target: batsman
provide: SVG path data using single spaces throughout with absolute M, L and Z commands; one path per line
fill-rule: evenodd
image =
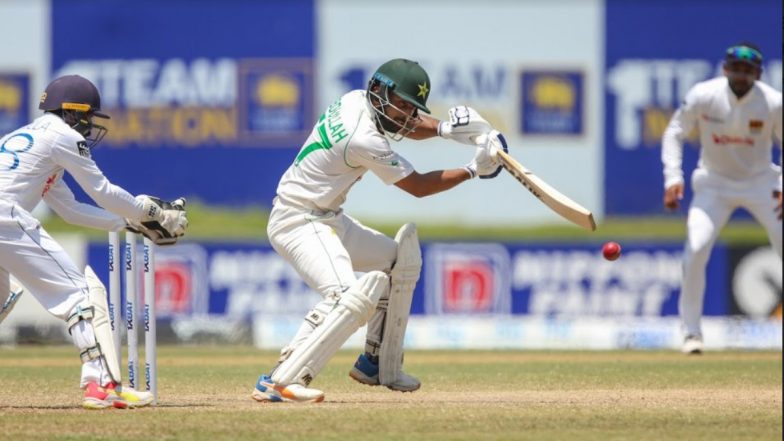
M 68 223 L 115 232 L 127 228 L 143 234 L 158 244 L 171 244 L 184 234 L 188 224 L 183 202 L 173 205 L 145 195 L 133 196 L 107 179 L 92 158 L 91 150 L 103 137 L 107 129 L 93 121 L 97 118 L 108 119 L 108 115 L 102 112 L 99 91 L 89 80 L 77 75 L 68 75 L 56 79 L 50 83 L 41 97 L 39 107 L 44 113 L 32 122 L 0 138 L 0 304 L 0 323 L 7 317 L 23 292 L 22 287 L 10 282 L 10 275 L 14 276 L 48 312 L 64 321 L 82 360 L 80 386 L 83 390 L 82 407 L 89 409 L 146 407 L 153 399 L 151 393 L 122 386 L 121 373 L 110 328 L 105 287 L 88 265 L 82 272 L 58 242 L 54 240 L 31 213 L 42 200 Z M 100 207 L 79 202 L 62 178 L 67 171 L 80 186 Z
M 334 354 L 355 331 L 368 323 L 365 348 L 348 375 L 358 382 L 370 386 L 384 386 L 394 391 L 411 392 L 420 388 L 421 381 L 403 371 L 403 344 L 414 289 L 420 275 L 422 260 L 415 224 L 409 223 L 401 227 L 393 239 L 365 226 L 341 209 L 350 189 L 370 170 L 388 185 L 393 185 L 416 197 L 424 197 L 448 190 L 475 177 L 492 178 L 500 172 L 501 166 L 494 152 L 507 147 L 501 134 L 487 135 L 494 129 L 474 110 L 464 105 L 450 109 L 448 122 L 429 117 L 427 101 L 431 91 L 430 79 L 419 63 L 405 59 L 393 59 L 381 65 L 373 75 L 366 90 L 356 90 L 346 93 L 326 109 L 278 185 L 267 229 L 269 240 L 275 251 L 291 264 L 308 285 L 323 297 L 308 314 L 291 342 L 282 349 L 277 365 L 258 379 L 251 397 L 260 402 L 318 402 L 324 400 L 324 392 L 309 386 Z M 464 167 L 420 173 L 404 158 L 391 148 L 390 141 L 427 139 L 438 136 L 477 147 L 473 160 Z

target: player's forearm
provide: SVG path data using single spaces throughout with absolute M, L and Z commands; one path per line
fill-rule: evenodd
M 47 198 L 46 202 L 63 220 L 70 224 L 109 231 L 117 231 L 125 228 L 125 220 L 121 217 L 101 208 L 75 201 L 71 204 L 52 198 Z
M 417 197 L 424 197 L 439 193 L 450 189 L 467 180 L 472 179 L 470 174 L 464 167 L 459 169 L 439 170 L 421 174 L 415 173 L 398 182 L 396 185 L 411 194 Z
M 682 160 L 683 150 L 683 144 L 680 135 L 676 129 L 670 127 L 664 133 L 662 141 L 662 149 L 661 158 L 663 165 L 664 181 L 665 189 L 676 183 L 683 182 Z

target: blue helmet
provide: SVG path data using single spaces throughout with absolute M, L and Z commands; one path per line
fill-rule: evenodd
M 64 121 L 88 140 L 91 147 L 98 143 L 106 133 L 106 128 L 100 125 L 93 124 L 88 116 L 109 119 L 109 115 L 100 112 L 101 104 L 100 95 L 95 85 L 85 78 L 78 75 L 66 75 L 53 80 L 46 88 L 40 99 L 39 109 L 44 111 L 58 114 Z M 91 136 L 94 128 L 98 131 L 95 135 Z

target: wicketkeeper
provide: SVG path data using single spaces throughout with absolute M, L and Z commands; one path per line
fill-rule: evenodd
M 368 323 L 365 349 L 349 373 L 354 380 L 370 386 L 382 385 L 392 390 L 410 392 L 420 388 L 420 380 L 403 372 L 403 343 L 413 292 L 423 264 L 415 224 L 405 224 L 393 239 L 363 225 L 340 209 L 351 188 L 369 169 L 387 184 L 391 184 L 419 198 L 444 191 L 475 177 L 493 178 L 501 171 L 493 150 L 506 147 L 502 136 L 486 136 L 493 128 L 475 110 L 463 106 L 450 109 L 450 121 L 440 121 L 424 114 L 431 113 L 426 104 L 431 88 L 429 77 L 418 63 L 404 59 L 394 59 L 378 67 L 366 90 L 354 90 L 344 95 L 326 109 L 291 165 L 280 180 L 267 230 L 273 248 L 294 267 L 310 287 L 324 297 L 308 314 L 290 344 L 283 348 L 278 364 L 268 373 L 259 377 L 252 395 L 257 401 L 323 401 L 324 392 L 308 387 L 333 355 L 358 328 Z M 392 150 L 389 140 L 432 138 L 437 136 L 476 146 L 474 159 L 464 167 L 419 174 L 405 158 Z M 365 273 L 357 279 L 355 272 Z
M 188 223 L 182 202 L 172 205 L 145 195 L 135 197 L 108 181 L 91 157 L 91 150 L 107 132 L 104 127 L 93 123 L 94 118 L 109 119 L 108 115 L 101 113 L 99 92 L 91 82 L 77 75 L 59 77 L 47 86 L 38 106 L 45 113 L 31 123 L 0 138 L 0 299 L 4 308 L 0 312 L 0 322 L 7 315 L 22 292 L 22 287 L 9 287 L 9 272 L 53 315 L 65 321 L 74 343 L 79 349 L 82 366 L 80 386 L 84 390 L 83 407 L 90 409 L 139 407 L 148 405 L 153 399 L 152 394 L 121 386 L 121 372 L 110 329 L 105 288 L 89 266 L 82 272 L 64 250 L 29 212 L 42 200 L 68 223 L 111 231 L 130 228 L 143 234 L 158 244 L 172 244 L 185 233 Z M 101 208 L 78 202 L 62 178 L 66 170 Z

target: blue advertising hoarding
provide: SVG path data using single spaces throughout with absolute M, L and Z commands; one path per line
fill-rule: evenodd
M 677 301 L 680 287 L 682 246 L 678 244 L 625 243 L 623 257 L 613 262 L 603 260 L 599 245 L 540 244 L 536 245 L 473 242 L 469 243 L 423 243 L 423 266 L 412 304 L 412 313 L 416 315 L 455 316 L 522 315 L 544 318 L 610 317 L 652 318 L 677 315 Z M 156 255 L 156 283 L 158 317 L 164 319 L 181 316 L 223 315 L 238 319 L 248 319 L 257 314 L 285 315 L 305 315 L 321 298 L 307 287 L 296 272 L 265 243 L 198 243 L 186 241 L 173 247 L 158 247 Z M 709 316 L 724 316 L 732 312 L 728 282 L 728 247 L 718 244 L 708 265 L 705 314 Z M 102 280 L 108 280 L 108 244 L 94 243 L 88 247 L 88 261 Z
M 54 1 L 52 5 L 52 76 L 78 73 L 94 81 L 102 92 L 102 108 L 112 116 L 107 136 L 93 153 L 94 159 L 111 180 L 134 193 L 150 193 L 169 199 L 183 194 L 211 204 L 269 206 L 279 178 L 310 131 L 316 111 L 313 107 L 314 5 L 311 0 L 280 2 L 239 1 L 230 3 L 144 0 L 137 2 Z M 64 36 L 73 35 L 73 27 L 89 26 L 88 44 Z
M 720 1 L 700 1 L 682 2 L 674 0 L 649 1 L 606 0 L 605 107 L 605 179 L 606 215 L 661 214 L 663 189 L 660 140 L 670 117 L 690 87 L 698 82 L 720 74 L 721 61 L 725 48 L 742 41 L 752 41 L 759 45 L 767 59 L 763 79 L 781 90 L 782 3 L 774 0 L 751 0 L 742 2 Z M 684 171 L 687 178 L 699 157 L 693 135 L 684 150 Z M 690 199 L 690 188 L 687 184 L 686 202 Z

